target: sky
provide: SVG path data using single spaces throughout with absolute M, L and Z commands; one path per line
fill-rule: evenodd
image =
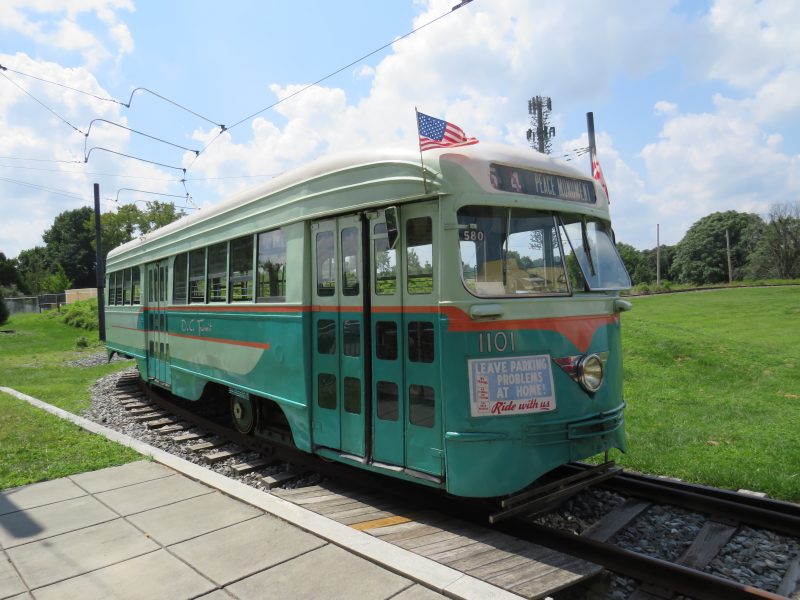
M 552 97 L 553 156 L 570 158 L 587 144 L 586 112 L 594 112 L 598 154 L 609 189 L 612 221 L 618 240 L 642 249 L 655 247 L 657 224 L 662 244 L 676 244 L 695 221 L 715 211 L 736 210 L 764 215 L 772 204 L 800 201 L 800 7 L 795 0 L 613 1 L 476 0 L 452 11 L 458 0 L 228 0 L 225 4 L 208 0 L 2 0 L 0 7 L 0 88 L 0 251 L 8 257 L 43 243 L 42 235 L 60 212 L 93 205 L 93 183 L 99 183 L 102 212 L 150 200 L 173 201 L 191 213 L 325 154 L 382 146 L 417 148 L 415 109 L 451 121 L 479 140 L 527 147 L 528 99 L 536 95 Z M 590 174 L 589 158 L 584 155 L 570 162 Z

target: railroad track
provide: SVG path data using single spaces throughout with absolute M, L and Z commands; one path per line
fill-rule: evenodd
M 526 515 L 513 517 L 494 525 L 496 531 L 602 565 L 613 573 L 642 582 L 630 598 L 636 600 L 672 597 L 677 594 L 700 599 L 783 598 L 795 594 L 800 580 L 800 556 L 795 556 L 775 593 L 704 572 L 707 566 L 744 525 L 771 530 L 793 538 L 800 538 L 800 506 L 794 504 L 672 480 L 622 472 L 600 484 L 628 498 L 580 535 L 539 524 Z M 142 385 L 137 375 L 120 378 L 118 400 L 132 418 L 158 434 L 184 444 L 199 455 L 199 460 L 211 464 L 240 456 L 250 457 L 230 466 L 236 474 L 261 473 L 262 488 L 270 489 L 287 485 L 313 471 L 324 477 L 347 481 L 402 498 L 413 497 L 429 508 L 484 526 L 493 507 L 485 503 L 462 503 L 441 494 L 420 494 L 419 486 L 380 477 L 285 448 L 275 447 L 241 434 L 210 416 L 197 415 L 167 396 Z M 708 515 L 696 538 L 680 557 L 671 562 L 624 549 L 613 543 L 614 537 L 656 504 L 667 504 Z M 590 467 L 578 464 L 565 467 L 560 471 L 566 478 Z

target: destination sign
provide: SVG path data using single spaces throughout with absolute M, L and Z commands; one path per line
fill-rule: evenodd
M 486 416 L 499 416 L 552 411 L 556 409 L 556 404 L 550 356 L 546 355 L 522 356 L 468 360 L 471 416 L 475 417 Z
M 502 191 L 526 194 L 590 204 L 596 203 L 594 184 L 589 181 L 497 164 L 490 164 L 490 178 L 492 186 Z

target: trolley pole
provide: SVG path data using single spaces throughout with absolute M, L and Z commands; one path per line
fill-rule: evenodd
M 594 125 L 593 112 L 586 112 L 588 141 L 590 152 L 590 160 L 593 161 L 596 154 L 596 149 L 595 130 Z M 592 172 L 594 168 L 592 165 Z
M 732 272 L 731 259 L 730 242 L 729 235 L 729 231 L 726 227 L 726 250 L 727 258 L 728 276 L 729 284 L 733 283 L 732 282 Z
M 657 224 L 657 236 L 656 259 L 656 269 L 657 279 L 656 284 L 660 286 L 660 224 Z
M 99 340 L 105 342 L 106 340 L 105 320 L 104 307 L 105 302 L 104 297 L 104 265 L 101 238 L 100 196 L 99 187 L 99 183 L 94 183 L 94 205 L 95 227 L 96 257 L 96 278 L 98 310 Z

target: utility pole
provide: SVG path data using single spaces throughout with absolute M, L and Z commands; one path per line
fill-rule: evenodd
M 660 286 L 660 224 L 657 224 L 657 236 L 656 259 L 656 265 L 657 279 L 656 284 Z
M 545 153 L 549 154 L 551 150 L 551 138 L 555 137 L 555 128 L 549 125 L 549 119 L 552 108 L 552 101 L 550 97 L 536 96 L 528 100 L 528 111 L 531 118 L 531 123 L 532 127 L 528 129 L 526 134 L 531 147 L 537 149 L 541 153 Z
M 732 282 L 732 272 L 731 259 L 730 242 L 729 235 L 729 231 L 726 227 L 726 250 L 727 258 L 728 274 L 729 284 L 733 283 Z
M 95 227 L 96 257 L 96 277 L 98 309 L 99 340 L 105 342 L 106 338 L 104 306 L 105 302 L 104 295 L 104 265 L 101 241 L 100 195 L 99 188 L 99 183 L 94 183 L 94 205 Z

